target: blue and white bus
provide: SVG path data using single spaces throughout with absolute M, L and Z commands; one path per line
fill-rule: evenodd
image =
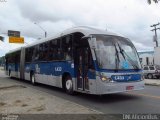
M 144 82 L 142 76 L 142 71 L 138 55 L 136 50 L 134 46 L 130 40 L 120 35 L 106 31 L 96 29 L 88 27 L 77 27 L 70 29 L 66 30 L 58 34 L 53 37 L 44 39 L 32 44 L 7 53 L 5 57 L 6 59 L 6 73 L 11 77 L 15 77 L 21 80 L 29 80 L 32 84 L 39 83 L 50 85 L 65 89 L 67 93 L 71 94 L 75 91 L 84 93 L 101 95 L 102 94 L 116 93 L 121 92 L 144 89 Z

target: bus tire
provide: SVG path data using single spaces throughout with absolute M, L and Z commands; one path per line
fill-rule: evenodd
M 73 90 L 73 82 L 70 76 L 66 76 L 65 79 L 65 89 L 67 94 L 73 95 L 74 91 Z
M 32 85 L 36 85 L 35 76 L 33 72 L 31 72 L 30 78 Z
M 11 79 L 11 70 L 9 70 L 9 76 Z

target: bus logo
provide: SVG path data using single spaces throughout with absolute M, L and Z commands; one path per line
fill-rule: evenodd
M 55 67 L 55 71 L 62 71 L 62 67 Z

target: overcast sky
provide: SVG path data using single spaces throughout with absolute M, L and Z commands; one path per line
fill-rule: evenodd
M 66 29 L 76 26 L 89 26 L 105 30 L 110 30 L 110 31 L 119 33 L 129 38 L 133 42 L 136 47 L 138 51 L 144 51 L 153 50 L 154 46 L 153 40 L 152 40 L 154 33 L 149 30 L 151 30 L 150 25 L 160 22 L 160 3 L 158 4 L 152 3 L 154 4 L 149 5 L 146 0 L 33 0 L 7 0 L 4 2 L 1 0 L 0 3 L 0 35 L 5 36 L 5 42 L 0 42 L 0 56 L 2 56 L 7 52 L 18 47 L 22 46 L 22 44 L 8 44 L 8 37 L 3 33 L 7 33 L 8 30 L 12 30 L 21 31 L 21 36 L 24 36 L 26 43 L 30 43 L 36 41 L 37 38 L 44 38 L 44 32 L 38 26 L 34 24 L 36 22 L 46 30 L 49 36 L 53 35 Z M 160 31 L 157 31 L 159 39 L 160 37 Z

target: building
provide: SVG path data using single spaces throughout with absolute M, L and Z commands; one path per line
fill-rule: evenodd
M 160 47 L 155 47 L 154 58 L 154 64 L 156 65 L 160 65 Z
M 143 65 L 141 66 L 148 65 L 153 65 L 154 63 L 154 51 L 144 51 L 142 52 L 138 52 L 141 64 Z

